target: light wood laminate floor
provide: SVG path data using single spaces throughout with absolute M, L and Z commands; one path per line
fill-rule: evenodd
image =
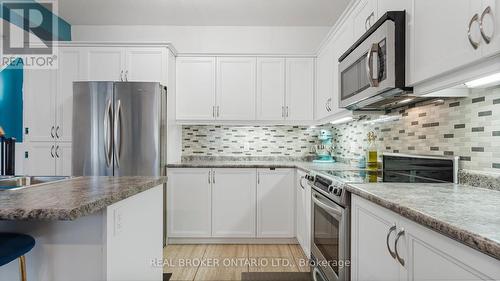
M 172 273 L 171 280 L 184 281 L 191 280 L 241 280 L 241 272 L 308 272 L 307 259 L 299 245 L 228 245 L 210 244 L 208 245 L 169 245 L 164 248 L 164 256 L 165 260 L 164 273 Z

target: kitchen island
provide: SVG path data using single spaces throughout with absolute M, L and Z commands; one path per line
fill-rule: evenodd
M 162 280 L 162 268 L 153 266 L 153 260 L 162 258 L 163 236 L 163 185 L 167 179 L 162 177 L 79 177 L 55 182 L 31 186 L 17 190 L 0 191 L 0 232 L 16 232 L 28 234 L 34 237 L 36 241 L 34 249 L 27 254 L 27 272 L 29 281 L 86 280 Z M 0 268 L 1 280 L 17 280 L 19 272 L 17 260 Z

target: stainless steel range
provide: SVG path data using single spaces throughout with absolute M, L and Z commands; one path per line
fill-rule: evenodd
M 423 183 L 434 182 L 457 182 L 458 165 L 458 157 L 442 157 L 396 154 L 383 154 L 383 170 L 332 170 L 309 173 L 305 178 L 312 187 L 311 252 L 313 268 L 313 277 L 315 281 L 324 281 L 350 280 L 350 194 L 345 190 L 345 186 L 350 183 L 391 182 L 419 182 Z

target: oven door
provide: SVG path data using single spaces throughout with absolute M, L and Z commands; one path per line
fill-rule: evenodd
M 349 280 L 349 253 L 348 210 L 338 205 L 317 191 L 313 190 L 312 193 L 312 247 L 311 251 L 316 260 L 316 267 L 321 271 L 328 281 Z
M 395 75 L 395 40 L 394 35 L 395 26 L 393 21 L 386 21 L 375 31 L 339 63 L 339 91 L 340 107 L 347 108 L 356 107 L 358 103 L 377 96 L 392 89 L 396 88 Z M 378 99 L 383 100 L 382 95 Z

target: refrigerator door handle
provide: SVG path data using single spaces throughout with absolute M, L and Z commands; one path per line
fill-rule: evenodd
M 115 112 L 114 125 L 114 142 L 115 156 L 117 167 L 120 167 L 120 160 L 122 144 L 122 125 L 121 100 L 117 100 L 117 107 Z
M 107 103 L 104 115 L 104 149 L 107 167 L 109 167 L 111 163 L 111 126 L 110 122 L 111 112 L 111 100 L 108 100 Z

